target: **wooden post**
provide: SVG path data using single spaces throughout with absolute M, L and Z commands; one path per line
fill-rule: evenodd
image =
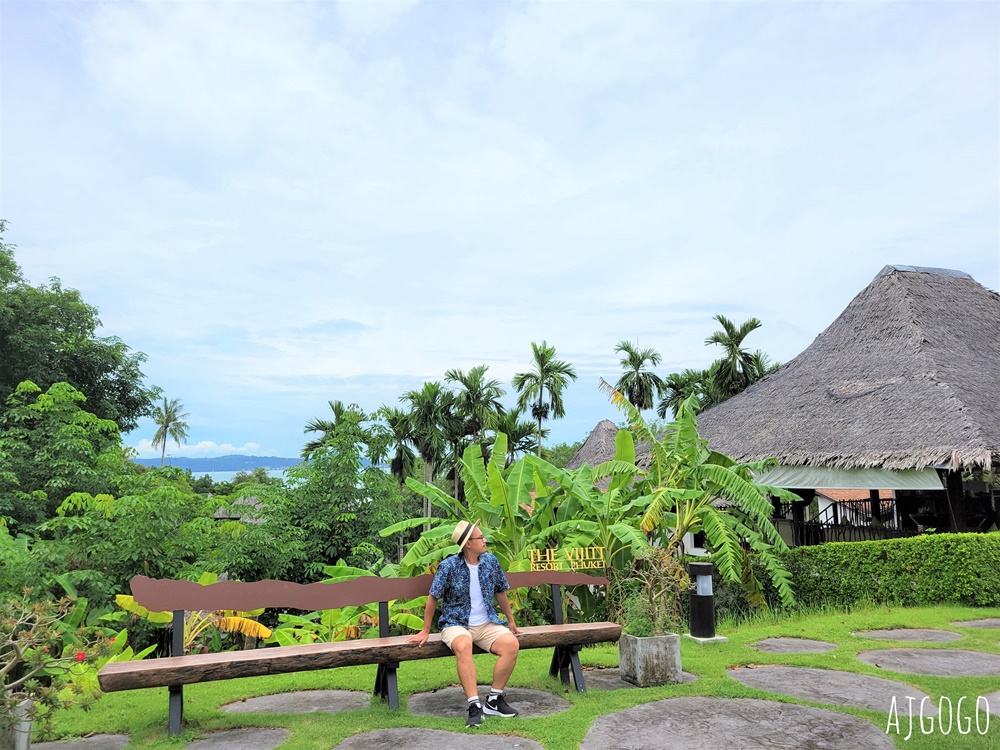
M 952 471 L 938 470 L 945 485 L 951 531 L 955 533 L 968 531 L 966 507 L 961 471 Z
M 870 489 L 869 493 L 870 513 L 872 524 L 873 526 L 877 522 L 881 523 L 881 508 L 879 490 L 877 489 Z

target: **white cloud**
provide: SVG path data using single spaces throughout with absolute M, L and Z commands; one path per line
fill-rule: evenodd
M 210 441 L 204 440 L 194 444 L 185 444 L 179 445 L 175 443 L 168 444 L 166 452 L 168 456 L 181 457 L 205 457 L 234 454 L 243 455 L 255 455 L 259 454 L 261 447 L 258 443 L 248 442 L 238 446 L 226 443 L 220 444 Z M 158 447 L 154 448 L 151 441 L 147 439 L 142 439 L 132 446 L 138 453 L 140 458 L 160 457 L 162 448 Z

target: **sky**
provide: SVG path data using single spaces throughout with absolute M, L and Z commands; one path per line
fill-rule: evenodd
M 146 354 L 145 375 L 188 411 L 189 441 L 167 447 L 171 456 L 299 455 L 306 421 L 329 415 L 328 399 L 374 409 L 452 370 L 486 364 L 515 401 L 509 379 L 530 367 L 531 342 L 548 341 L 580 376 L 565 392 L 566 418 L 549 422 L 551 443 L 581 441 L 602 418 L 621 419 L 597 385 L 621 375 L 614 346 L 623 339 L 661 352 L 660 374 L 711 364 L 718 353 L 704 341 L 717 327 L 713 315 L 764 322 L 745 342 L 784 362 L 799 354 L 887 264 L 953 268 L 1000 290 L 1000 4 L 993 2 L 196 2 L 3 1 L 0 5 L 0 212 L 26 279 L 37 284 L 56 276 L 100 310 L 101 331 Z M 146 419 L 123 440 L 149 458 L 154 425 Z

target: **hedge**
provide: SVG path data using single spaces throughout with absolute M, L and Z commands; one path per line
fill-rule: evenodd
M 791 578 L 798 604 L 806 606 L 843 606 L 872 601 L 910 606 L 955 603 L 976 606 L 1000 606 L 1000 532 L 985 533 L 937 534 L 890 540 L 858 542 L 838 542 L 796 548 L 782 554 Z

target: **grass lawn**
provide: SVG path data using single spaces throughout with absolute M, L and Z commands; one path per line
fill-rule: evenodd
M 572 704 L 571 710 L 543 718 L 487 719 L 480 732 L 523 736 L 535 739 L 548 750 L 567 750 L 578 747 L 595 717 L 664 698 L 699 696 L 767 699 L 820 707 L 860 717 L 886 730 L 889 705 L 881 712 L 824 705 L 770 694 L 744 686 L 726 675 L 727 668 L 755 664 L 780 664 L 842 670 L 892 679 L 920 689 L 936 701 L 947 695 L 955 706 L 964 695 L 963 715 L 972 718 L 972 733 L 962 737 L 954 727 L 947 737 L 937 733 L 922 735 L 917 725 L 908 741 L 907 706 L 900 706 L 900 733 L 891 732 L 897 747 L 918 750 L 1000 750 L 1000 716 L 993 716 L 986 736 L 975 732 L 975 698 L 1000 690 L 1000 677 L 940 677 L 894 673 L 855 660 L 857 652 L 898 646 L 974 650 L 1000 655 L 1000 630 L 951 627 L 950 622 L 1000 616 L 1000 610 L 945 606 L 907 609 L 882 606 L 843 612 L 828 612 L 779 620 L 763 618 L 732 628 L 721 622 L 719 631 L 730 643 L 703 645 L 682 638 L 683 669 L 699 678 L 692 683 L 655 688 L 578 692 L 548 677 L 549 650 L 523 651 L 510 684 L 558 693 Z M 353 667 L 340 669 L 194 685 L 185 687 L 185 734 L 172 740 L 166 736 L 168 694 L 165 688 L 107 694 L 91 711 L 69 710 L 58 713 L 53 724 L 57 736 L 70 737 L 105 732 L 130 734 L 132 748 L 176 748 L 210 731 L 240 727 L 285 727 L 292 733 L 282 750 L 328 750 L 347 737 L 378 728 L 417 727 L 464 731 L 464 721 L 411 715 L 374 703 L 370 709 L 336 714 L 283 715 L 269 714 L 224 714 L 217 707 L 240 699 L 288 691 L 318 689 L 372 690 L 376 667 Z M 402 664 L 398 673 L 401 704 L 412 694 L 458 683 L 452 660 L 443 658 Z M 879 641 L 853 636 L 851 632 L 887 628 L 936 628 L 960 631 L 964 638 L 950 643 L 932 644 Z M 779 636 L 808 638 L 838 643 L 838 648 L 825 654 L 766 654 L 747 645 L 764 638 Z M 582 650 L 584 666 L 617 666 L 617 646 L 606 645 Z M 490 682 L 493 657 L 476 656 L 480 685 Z

